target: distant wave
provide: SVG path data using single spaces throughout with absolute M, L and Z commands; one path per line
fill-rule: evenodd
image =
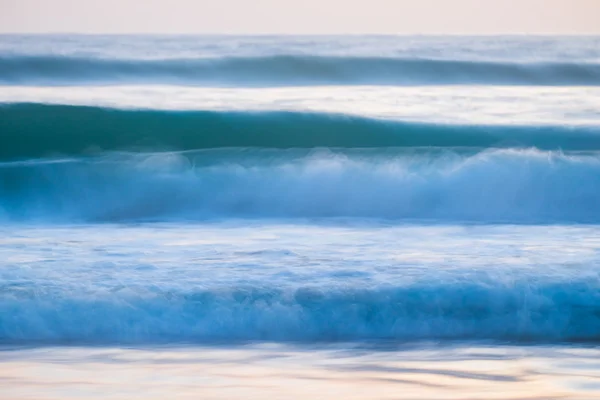
M 431 279 L 426 282 L 417 281 L 409 284 L 359 288 L 346 287 L 328 288 L 313 287 L 281 288 L 245 285 L 223 288 L 200 288 L 183 291 L 162 290 L 154 284 L 152 288 L 139 287 L 68 288 L 29 286 L 25 283 L 0 285 L 0 343 L 89 343 L 108 344 L 121 343 L 138 344 L 182 341 L 200 343 L 217 340 L 320 341 L 387 339 L 400 341 L 423 340 L 487 340 L 552 342 L 589 341 L 600 342 L 600 298 L 597 281 L 578 279 L 552 282 L 541 277 L 506 281 L 489 279 L 476 280 L 460 278 L 447 282 Z
M 150 154 L 118 153 L 94 157 L 22 161 L 0 164 L 0 221 L 81 222 L 113 221 L 167 221 L 174 220 L 201 221 L 213 219 L 246 218 L 252 219 L 369 218 L 393 221 L 420 220 L 445 222 L 508 223 L 599 223 L 600 216 L 600 153 L 570 154 L 533 150 L 498 149 L 479 152 L 458 152 L 454 150 L 369 149 L 323 150 L 278 150 L 240 148 L 181 153 L 154 153 Z
M 600 132 L 598 127 L 530 126 L 492 126 L 432 124 L 373 119 L 347 115 L 293 112 L 170 111 L 158 110 L 131 110 L 78 106 L 31 104 L 0 104 L 0 159 L 9 160 L 57 155 L 78 155 L 120 150 L 134 151 L 187 150 L 227 147 L 300 148 L 327 147 L 356 148 L 393 147 L 440 147 L 517 148 L 534 147 L 547 150 L 600 150 Z
M 364 57 L 285 55 L 258 57 L 195 58 L 187 59 L 109 59 L 52 55 L 2 55 L 0 59 L 0 84 L 63 85 L 128 83 L 133 84 L 163 83 L 176 84 L 255 86 L 324 85 L 351 85 L 358 84 L 381 85 L 434 85 L 457 84 L 531 85 L 578 85 L 593 86 L 600 85 L 600 64 L 568 62 L 499 62 L 422 59 L 409 59 L 385 57 Z

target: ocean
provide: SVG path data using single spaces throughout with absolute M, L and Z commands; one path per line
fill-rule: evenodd
M 506 36 L 236 36 L 0 35 L 0 399 L 309 399 L 600 399 L 600 37 Z

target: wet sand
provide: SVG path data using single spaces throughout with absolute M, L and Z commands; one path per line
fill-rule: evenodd
M 72 347 L 5 349 L 0 353 L 0 376 L 1 398 L 6 400 L 119 399 L 398 399 L 600 399 L 600 349 L 565 347 L 468 347 L 430 346 L 426 348 L 380 349 L 355 347 L 351 349 L 334 346 L 311 347 L 261 344 L 230 347 L 166 347 L 157 349 L 88 347 Z

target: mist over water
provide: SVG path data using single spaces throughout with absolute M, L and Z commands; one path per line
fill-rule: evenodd
M 290 149 L 286 150 L 239 148 L 238 149 L 164 153 L 114 153 L 101 156 L 50 159 L 45 161 L 7 162 L 0 165 L 0 206 L 7 221 L 53 221 L 57 222 L 206 220 L 233 218 L 248 218 L 252 219 L 353 217 L 382 219 L 400 222 L 404 220 L 493 223 L 596 223 L 600 218 L 596 205 L 600 199 L 600 161 L 595 153 L 567 154 L 562 152 L 531 149 L 412 149 Z

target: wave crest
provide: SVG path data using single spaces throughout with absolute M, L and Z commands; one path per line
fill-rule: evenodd
M 157 83 L 211 85 L 261 86 L 308 85 L 430 85 L 463 84 L 526 85 L 578 85 L 595 86 L 600 84 L 600 65 L 592 63 L 550 62 L 528 63 L 492 61 L 468 61 L 409 58 L 289 55 L 278 55 L 258 57 L 238 57 L 156 60 L 87 58 L 74 56 L 6 55 L 0 57 L 0 82 L 7 84 L 27 84 L 138 83 Z
M 56 155 L 76 155 L 121 150 L 186 150 L 228 147 L 299 148 L 328 147 L 353 148 L 407 147 L 534 147 L 546 150 L 600 150 L 600 133 L 597 127 L 540 126 L 491 126 L 428 124 L 376 119 L 344 115 L 277 111 L 269 112 L 183 111 L 110 109 L 99 107 L 33 104 L 0 105 L 0 160 L 41 157 Z

